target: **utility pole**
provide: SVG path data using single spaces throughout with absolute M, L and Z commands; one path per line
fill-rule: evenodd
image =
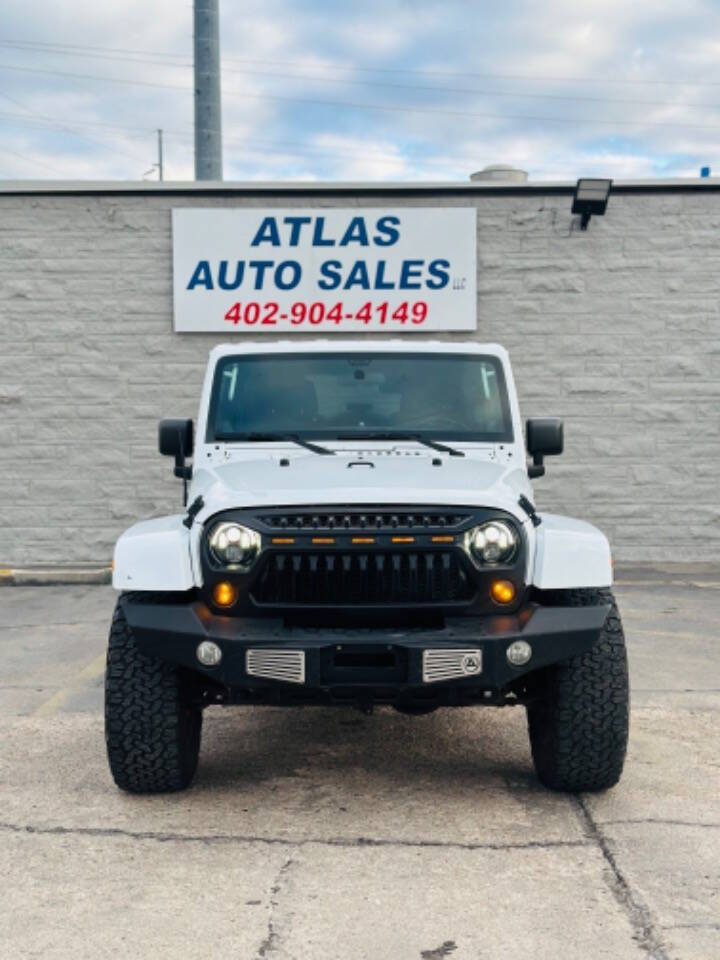
M 157 164 L 159 181 L 163 181 L 164 177 L 163 156 L 163 133 L 162 129 L 157 129 L 157 136 L 158 158 Z
M 194 100 L 195 136 L 195 180 L 222 180 L 222 145 L 218 0 L 193 0 L 194 18 L 194 72 L 195 94 Z

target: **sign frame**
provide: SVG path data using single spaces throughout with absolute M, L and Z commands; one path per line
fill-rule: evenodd
M 234 334 L 287 333 L 335 334 L 475 331 L 477 327 L 477 293 L 476 212 L 475 207 L 351 207 L 185 207 L 172 209 L 173 325 L 176 333 L 198 332 Z

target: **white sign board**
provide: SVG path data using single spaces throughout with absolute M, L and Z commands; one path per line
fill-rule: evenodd
M 259 209 L 173 209 L 174 329 L 178 332 L 268 333 L 272 332 L 349 333 L 377 331 L 410 332 L 476 329 L 476 216 L 473 208 L 365 208 Z

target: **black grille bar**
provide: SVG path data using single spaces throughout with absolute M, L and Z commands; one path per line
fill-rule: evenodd
M 459 556 L 452 551 L 428 551 L 328 552 L 269 553 L 250 591 L 256 603 L 264 605 L 316 605 L 320 606 L 354 604 L 445 604 L 471 600 L 474 590 Z

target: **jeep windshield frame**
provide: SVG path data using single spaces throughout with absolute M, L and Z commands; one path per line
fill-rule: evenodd
M 514 439 L 512 415 L 502 360 L 496 355 L 471 353 L 389 352 L 375 349 L 365 352 L 345 351 L 230 354 L 219 358 L 214 373 L 209 404 L 205 442 L 210 443 L 252 442 L 255 436 L 271 434 L 308 440 L 367 440 L 369 434 L 397 435 L 398 441 L 408 439 L 478 443 L 512 443 Z

